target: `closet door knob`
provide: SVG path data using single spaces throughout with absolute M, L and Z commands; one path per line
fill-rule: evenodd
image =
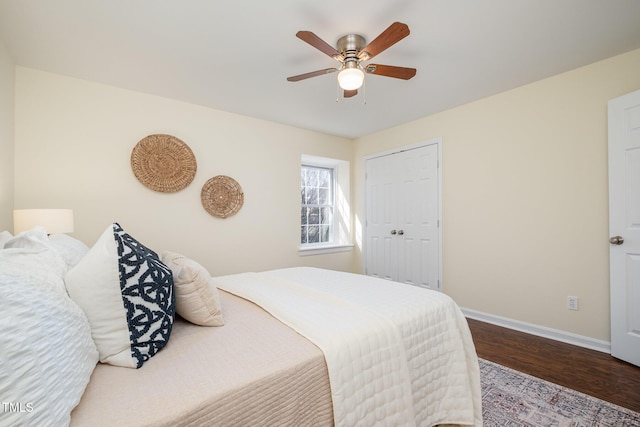
M 614 236 L 609 239 L 609 242 L 614 245 L 620 245 L 624 243 L 624 238 L 620 236 Z
M 391 236 L 392 235 L 396 235 L 397 231 L 394 229 L 390 231 Z
M 404 233 L 404 231 L 402 230 L 398 230 L 397 234 L 399 235 L 403 235 Z

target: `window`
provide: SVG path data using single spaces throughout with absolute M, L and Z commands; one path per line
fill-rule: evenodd
M 353 246 L 351 242 L 351 226 L 349 180 L 350 174 L 348 161 L 343 160 L 303 155 L 301 161 L 301 180 L 300 193 L 301 197 L 300 214 L 300 255 L 310 255 L 351 250 Z
M 332 243 L 334 234 L 333 232 L 334 224 L 333 220 L 334 216 L 334 169 L 325 167 L 320 167 L 308 165 L 302 165 L 301 171 L 301 245 L 307 244 Z

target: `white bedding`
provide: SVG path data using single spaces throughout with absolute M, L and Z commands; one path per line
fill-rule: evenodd
M 0 247 L 0 403 L 0 426 L 37 426 L 44 425 L 57 426 L 68 425 L 71 411 L 79 402 L 98 359 L 98 352 L 92 339 L 89 323 L 83 312 L 67 295 L 62 276 L 69 266 L 69 260 L 74 258 L 75 243 L 62 238 L 48 237 L 44 228 L 40 227 L 22 233 L 14 238 L 4 238 L 4 247 Z
M 446 294 L 366 276 L 312 268 L 291 268 L 260 273 L 247 273 L 213 278 L 215 284 L 222 289 L 252 301 L 317 345 L 324 353 L 329 373 L 336 426 L 430 426 L 447 423 L 482 426 L 479 368 L 475 351 L 466 320 L 455 303 Z

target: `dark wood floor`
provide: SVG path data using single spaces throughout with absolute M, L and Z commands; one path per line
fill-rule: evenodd
M 468 320 L 477 352 L 479 357 L 581 392 L 618 405 L 640 412 L 640 368 L 614 358 L 609 354 L 559 342 L 520 332 L 471 319 Z

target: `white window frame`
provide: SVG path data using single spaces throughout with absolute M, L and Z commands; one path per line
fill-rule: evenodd
M 352 250 L 353 246 L 351 238 L 350 195 L 350 183 L 349 179 L 350 175 L 350 165 L 348 161 L 308 155 L 302 155 L 301 160 L 301 167 L 306 166 L 332 169 L 333 181 L 333 204 L 334 208 L 332 228 L 332 237 L 330 242 L 302 244 L 299 239 L 299 254 L 303 256 L 348 251 Z M 299 204 L 299 213 L 302 208 L 302 203 Z M 302 226 L 299 222 L 298 229 Z M 303 187 L 300 182 L 299 188 Z

